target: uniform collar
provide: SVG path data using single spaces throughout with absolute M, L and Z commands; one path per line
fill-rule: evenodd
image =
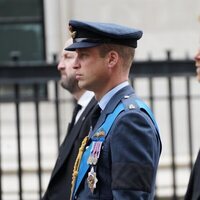
M 104 110 L 104 109 L 110 100 L 113 96 L 115 94 L 120 90 L 128 85 L 129 85 L 128 81 L 126 81 L 118 85 L 104 95 L 99 102 L 100 103 L 98 103 L 101 109 Z

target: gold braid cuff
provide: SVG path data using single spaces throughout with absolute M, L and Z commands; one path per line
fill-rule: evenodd
M 73 170 L 72 179 L 71 187 L 71 191 L 70 200 L 72 200 L 73 193 L 76 182 L 76 180 L 77 178 L 80 165 L 83 153 L 85 149 L 86 143 L 87 145 L 88 139 L 90 137 L 86 136 L 83 140 L 79 149 L 78 155 L 77 155 Z

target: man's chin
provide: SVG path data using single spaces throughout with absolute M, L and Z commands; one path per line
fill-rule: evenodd
M 64 82 L 60 81 L 60 84 L 63 89 L 69 90 L 69 88 L 68 84 L 67 84 Z
M 78 86 L 80 89 L 84 89 L 88 90 L 88 88 L 87 84 L 82 81 L 78 81 Z

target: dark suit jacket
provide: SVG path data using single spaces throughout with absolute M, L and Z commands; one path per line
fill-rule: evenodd
M 154 200 L 155 179 L 161 150 L 161 144 L 159 135 L 152 121 L 146 113 L 137 108 L 135 109 L 127 109 L 120 113 L 114 122 L 104 142 L 96 169 L 97 177 L 98 181 L 94 193 L 91 192 L 88 186 L 87 179 L 88 174 L 87 172 L 75 195 L 74 199 L 87 200 L 91 199 L 106 200 L 126 200 L 143 199 Z M 134 92 L 131 86 L 127 86 L 116 93 L 111 99 L 104 110 L 102 112 L 92 134 L 100 127 L 105 120 L 106 116 L 114 110 L 121 100 L 125 98 L 125 96 L 133 94 Z
M 94 97 L 89 103 L 82 114 L 77 122 L 71 130 L 67 135 L 59 150 L 59 155 L 56 162 L 54 169 L 53 169 L 48 187 L 42 199 L 43 200 L 69 200 L 70 198 L 71 184 L 71 180 L 74 163 L 78 152 L 78 150 L 83 139 L 86 135 L 88 135 L 90 127 L 90 115 L 91 111 L 96 104 L 96 101 Z
M 185 197 L 185 200 L 200 200 L 200 150 L 199 150 L 197 158 L 196 158 L 194 166 L 191 173 L 189 182 L 187 190 Z

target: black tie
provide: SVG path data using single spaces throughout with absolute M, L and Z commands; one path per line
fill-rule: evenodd
M 94 108 L 92 112 L 91 119 L 91 124 L 93 130 L 99 117 L 101 113 L 101 109 L 98 104 L 97 104 Z
M 69 130 L 71 130 L 75 123 L 75 121 L 77 114 L 82 107 L 81 105 L 77 104 L 75 105 L 77 106 L 75 106 L 73 111 L 72 120 L 71 119 Z
M 74 108 L 72 118 L 71 124 L 74 125 L 77 114 L 82 107 L 81 105 L 77 104 L 76 105 Z

